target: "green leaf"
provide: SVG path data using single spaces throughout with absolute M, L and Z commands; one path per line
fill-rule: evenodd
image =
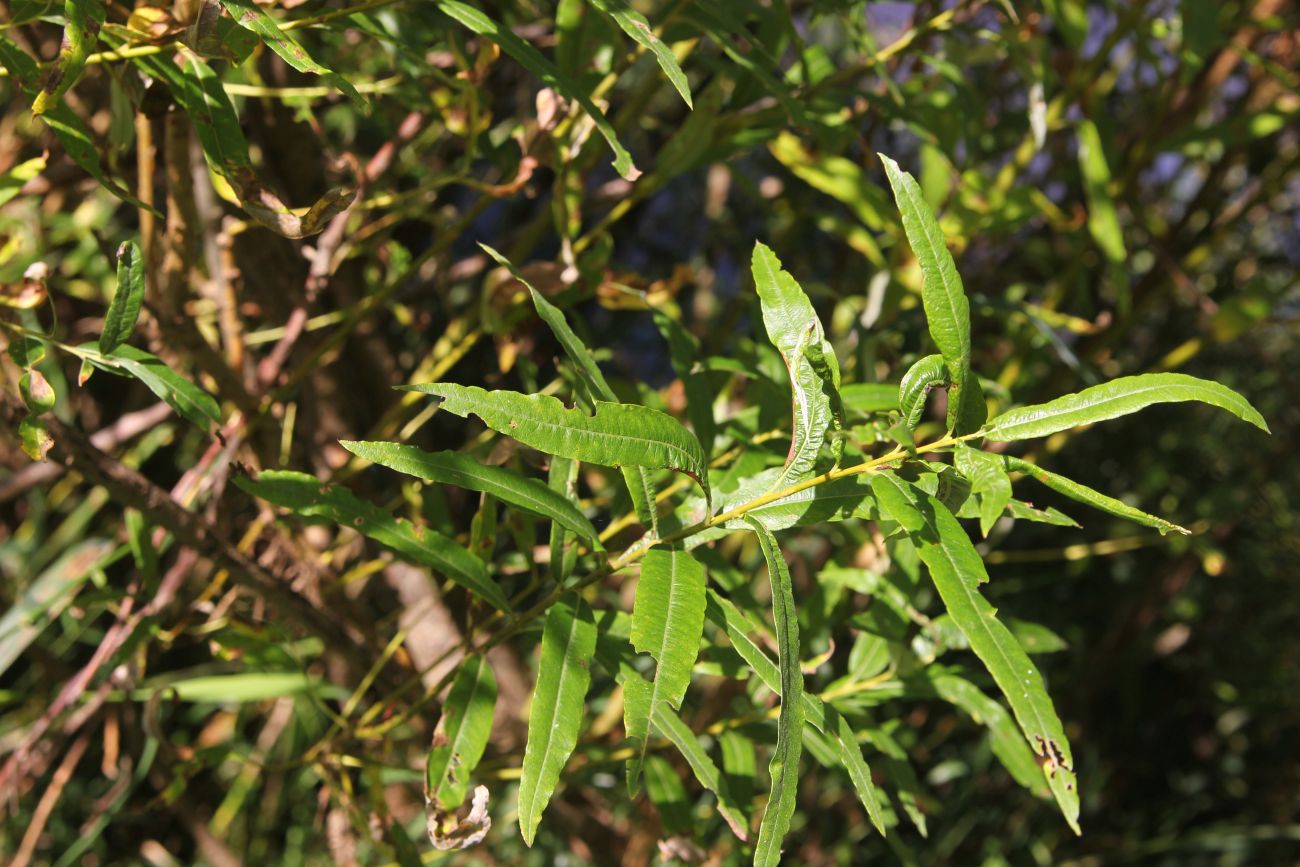
M 656 708 L 652 721 L 657 731 L 671 743 L 686 760 L 699 783 L 716 796 L 718 811 L 740 841 L 748 841 L 748 822 L 739 803 L 733 795 L 727 782 L 697 738 L 669 706 L 661 702 Z M 631 618 L 621 611 L 603 611 L 598 626 L 597 660 L 624 688 L 626 697 L 629 685 L 638 684 L 633 690 L 648 690 L 649 686 L 633 663 L 635 655 L 628 639 Z
M 562 771 L 577 742 L 583 719 L 584 702 L 590 681 L 589 665 L 596 646 L 597 632 L 590 607 L 577 593 L 568 593 L 550 608 L 543 629 L 539 669 L 529 715 L 527 740 L 518 795 L 519 822 L 524 842 L 531 847 L 543 812 L 557 785 Z
M 471 457 L 450 451 L 427 452 L 413 446 L 374 441 L 339 441 L 344 448 L 363 459 L 430 482 L 455 485 L 462 488 L 490 494 L 505 502 L 529 512 L 552 520 L 592 542 L 598 550 L 603 550 L 596 531 L 587 518 L 570 500 L 538 480 L 524 477 L 504 468 L 485 465 Z
M 949 380 L 946 363 L 941 355 L 928 355 L 913 364 L 904 375 L 898 388 L 897 403 L 908 431 L 914 431 L 921 419 L 929 391 L 934 387 L 948 384 Z
M 854 734 L 847 721 L 833 708 L 816 695 L 804 692 L 802 698 L 804 723 L 825 734 L 833 744 L 837 763 L 848 772 L 856 793 L 876 829 L 883 835 L 885 831 L 880 805 L 870 771 Z M 751 636 L 757 629 L 733 603 L 710 589 L 708 595 L 706 614 L 709 620 L 725 632 L 732 646 L 765 685 L 780 696 L 782 688 L 781 672 Z
M 874 475 L 873 484 L 882 513 L 904 527 L 913 539 L 949 614 L 967 639 L 973 652 L 983 663 L 1007 699 L 1029 745 L 1043 763 L 1048 783 L 1069 825 L 1078 833 L 1079 802 L 1069 743 L 1038 670 L 1010 631 L 995 617 L 995 610 L 980 593 L 979 585 L 989 580 L 982 560 L 956 518 L 940 501 L 890 472 Z
M 1004 413 L 990 421 L 985 431 L 987 438 L 996 441 L 1011 441 L 1045 436 L 1064 430 L 1130 414 L 1153 404 L 1192 401 L 1199 401 L 1219 407 L 1267 432 L 1269 429 L 1263 417 L 1238 393 L 1218 383 L 1179 373 L 1157 373 L 1118 378 L 1042 404 L 1017 408 Z
M 349 527 L 392 550 L 407 560 L 435 569 L 502 611 L 509 611 L 509 604 L 501 588 L 491 580 L 483 563 L 455 541 L 431 529 L 414 527 L 410 523 L 358 498 L 346 487 L 325 485 L 311 475 L 290 471 L 264 471 L 256 479 L 236 477 L 236 484 L 244 491 L 306 518 L 318 518 Z
M 106 10 L 102 0 L 66 0 L 64 7 L 65 26 L 59 54 L 32 106 L 33 115 L 44 115 L 60 103 L 65 92 L 74 85 L 83 72 L 87 58 L 95 44 L 98 32 L 106 17 Z
M 459 416 L 478 415 L 488 427 L 543 452 L 603 466 L 627 466 L 662 467 L 680 471 L 697 480 L 708 496 L 706 463 L 698 440 L 670 415 L 638 405 L 596 401 L 594 415 L 565 407 L 559 399 L 541 394 L 527 395 L 506 390 L 488 391 L 478 387 L 443 383 L 429 383 L 401 388 L 442 397 L 441 408 Z
M 205 430 L 214 422 L 222 422 L 220 406 L 214 398 L 204 390 L 151 354 L 123 343 L 110 354 L 101 354 L 87 345 L 78 348 L 87 361 L 107 371 L 136 378 L 158 397 L 170 405 L 183 417 Z
M 645 554 L 636 590 L 631 627 L 631 641 L 638 653 L 649 653 L 656 663 L 655 674 L 648 691 L 624 688 L 631 701 L 625 700 L 625 729 L 639 751 L 628 763 L 629 792 L 635 792 L 648 738 L 648 724 L 660 702 L 679 710 L 690 681 L 702 634 L 705 604 L 705 573 L 702 565 L 682 548 L 655 547 Z
M 1117 499 L 1108 496 L 1080 483 L 1042 468 L 1023 459 L 1010 456 L 1001 456 L 1004 466 L 1009 471 L 1020 472 L 1030 476 L 1047 487 L 1071 499 L 1133 522 L 1157 529 L 1163 535 L 1172 532 L 1188 535 L 1190 531 L 1173 523 L 1135 508 Z
M 763 867 L 779 864 L 783 842 L 796 806 L 799 775 L 799 762 L 803 741 L 804 703 L 803 675 L 800 666 L 799 627 L 789 572 L 775 537 L 758 520 L 750 520 L 749 525 L 758 538 L 767 564 L 777 639 L 781 702 L 777 725 L 777 742 L 768 766 L 772 787 L 755 846 L 754 864 Z
M 497 684 L 490 665 L 484 655 L 476 654 L 461 663 L 446 700 L 426 765 L 426 796 L 442 811 L 456 810 L 462 803 L 468 791 L 470 776 L 482 757 L 491 731 L 497 696 Z
M 290 33 L 281 29 L 274 19 L 250 0 L 220 0 L 235 22 L 258 36 L 278 55 L 296 70 L 320 76 L 347 95 L 357 107 L 363 110 L 369 109 L 367 101 L 345 78 L 316 62 Z
M 688 80 L 671 49 L 654 33 L 645 17 L 634 9 L 624 0 L 590 0 L 591 4 L 601 11 L 610 16 L 626 34 L 653 54 L 657 62 L 674 87 L 689 107 L 693 107 Z
M 58 616 L 69 603 L 87 580 L 116 547 L 111 541 L 100 539 L 88 539 L 74 545 L 18 594 L 12 605 L 0 619 L 0 675 L 4 674 L 40 634 L 44 627 Z
M 767 246 L 760 242 L 755 245 L 752 258 L 753 279 L 761 302 L 764 324 L 770 340 L 778 348 L 786 365 L 791 384 L 792 406 L 792 440 L 783 471 L 772 484 L 773 491 L 811 477 L 829 426 L 841 427 L 842 410 L 838 393 L 840 373 L 833 349 L 824 336 L 822 326 L 806 294 Z
M 1110 194 L 1111 172 L 1107 162 L 1098 127 L 1092 120 L 1085 118 L 1080 120 L 1077 127 L 1078 145 L 1078 156 L 1088 204 L 1088 230 L 1108 260 L 1113 263 L 1122 263 L 1128 257 L 1114 201 Z
M 18 428 L 21 449 L 32 461 L 46 461 L 49 450 L 53 447 L 54 442 L 47 425 L 34 414 L 29 413 L 20 420 Z
M 55 407 L 57 400 L 57 395 L 50 383 L 40 370 L 36 368 L 30 368 L 21 375 L 19 381 L 19 389 L 22 400 L 32 414 L 39 414 L 51 411 Z
M 296 695 L 314 695 L 321 699 L 344 698 L 348 692 L 337 685 L 301 672 L 267 672 L 244 672 L 222 675 L 206 675 L 165 680 L 129 691 L 128 696 L 135 701 L 148 701 L 161 689 L 167 695 L 177 701 L 201 703 L 240 704 Z
M 550 302 L 504 257 L 490 246 L 480 243 L 480 247 L 502 266 L 506 267 L 519 282 L 526 287 L 540 317 L 549 326 L 569 358 L 578 369 L 580 375 L 594 399 L 614 403 L 618 401 L 590 351 L 569 325 L 562 311 Z M 658 536 L 658 522 L 653 478 L 649 469 L 642 467 L 624 467 L 622 472 L 638 517 L 642 524 Z
M 880 154 L 901 215 L 904 229 L 923 274 L 922 300 L 930 333 L 944 360 L 951 378 L 948 415 L 948 426 L 954 433 L 963 434 L 978 430 L 986 418 L 986 408 L 978 381 L 971 370 L 971 347 L 969 305 L 960 277 L 937 220 L 924 199 L 921 189 L 911 174 L 902 171 L 892 159 Z
M 103 328 L 99 341 L 100 352 L 108 354 L 128 339 L 134 327 L 143 303 L 145 288 L 143 255 L 138 245 L 131 241 L 121 243 L 117 253 L 117 288 L 106 314 Z
M 980 509 L 979 513 L 981 533 L 986 537 L 994 524 L 1001 516 L 1012 499 L 1012 486 L 1001 456 L 971 448 L 964 444 L 958 444 L 954 451 L 954 464 L 971 484 L 971 492 L 980 497 Z
M 631 156 L 620 142 L 614 129 L 604 114 L 583 89 L 548 60 L 533 46 L 471 5 L 455 0 L 437 0 L 438 6 L 447 15 L 472 31 L 490 40 L 549 86 L 566 98 L 577 102 L 593 121 L 597 129 L 607 142 L 615 155 L 614 167 L 622 177 L 633 182 L 642 174 L 634 165 Z

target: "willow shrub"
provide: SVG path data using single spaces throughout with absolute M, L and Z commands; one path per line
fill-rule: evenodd
M 752 247 L 752 281 L 773 355 L 761 348 L 729 358 L 710 357 L 669 310 L 653 311 L 683 395 L 672 413 L 648 387 L 634 401 L 608 383 L 574 297 L 540 290 L 499 252 L 486 246 L 565 354 L 555 386 L 524 393 L 437 380 L 402 387 L 445 414 L 477 419 L 491 431 L 460 450 L 427 451 L 407 441 L 340 441 L 355 458 L 434 486 L 453 486 L 480 494 L 468 535 L 451 515 L 372 503 L 344 486 L 287 468 L 240 474 L 236 485 L 294 520 L 352 530 L 467 593 L 464 655 L 423 701 L 441 700 L 424 770 L 428 836 L 439 849 L 467 848 L 512 831 L 491 826 L 506 774 L 480 775 L 500 693 L 488 651 L 507 643 L 525 656 L 539 649 L 515 798 L 519 835 L 532 846 L 557 791 L 582 765 L 623 763 L 626 800 L 649 795 L 665 827 L 707 844 L 729 832 L 757 865 L 777 864 L 791 828 L 805 766 L 844 776 L 876 831 L 888 835 L 905 820 L 923 834 L 932 805 L 908 753 L 875 710 L 940 699 L 988 730 L 996 757 L 1030 795 L 1053 801 L 1067 825 L 1079 832 L 1080 790 L 1071 743 L 1032 655 L 1060 643 L 1038 624 L 1001 617 L 983 593 L 989 577 L 977 538 L 1021 520 L 1071 528 L 1075 520 L 1055 508 L 1037 509 L 1016 486 L 1042 485 L 1070 501 L 1166 533 L 1185 529 L 1015 454 L 1015 443 L 1091 426 L 1160 403 L 1201 401 L 1268 431 L 1264 419 L 1244 398 L 1220 384 L 1175 372 L 1124 376 L 1043 403 L 1020 405 L 1000 394 L 990 400 L 973 357 L 969 303 L 939 223 L 914 177 L 880 154 L 907 242 L 922 272 L 921 303 L 934 349 L 891 382 L 848 382 L 807 294 L 766 245 Z M 142 216 L 159 212 L 115 180 L 93 133 L 63 99 L 85 71 L 94 46 L 118 50 L 189 119 L 218 193 L 256 225 L 292 240 L 315 235 L 353 203 L 352 191 L 332 188 L 307 208 L 290 208 L 265 182 L 217 68 L 243 62 L 258 45 L 341 92 L 363 113 L 370 103 L 346 78 L 313 59 L 293 33 L 251 0 L 207 4 L 183 35 L 162 10 L 137 9 L 126 22 L 111 20 L 98 0 L 67 0 L 62 51 L 43 67 L 1 35 L 0 62 L 76 164 Z M 202 432 L 231 421 L 231 410 L 174 365 L 131 344 L 147 291 L 142 247 L 129 240 L 117 252 L 116 286 L 97 342 L 71 346 L 33 314 L 48 298 L 39 268 L 6 303 L 24 312 L 4 322 L 25 410 L 17 426 L 25 451 L 38 461 L 60 445 L 55 388 L 42 372 L 48 350 L 80 363 L 80 386 L 98 371 L 135 379 Z M 643 174 L 589 87 L 511 29 L 468 2 L 437 0 L 440 14 L 503 52 L 570 102 L 611 153 L 617 175 L 634 182 Z M 591 4 L 656 63 L 676 94 L 707 123 L 722 93 L 695 94 L 675 52 L 637 11 L 619 0 Z M 1088 228 L 1110 260 L 1124 257 L 1096 125 L 1081 123 L 1080 163 L 1095 200 Z M 858 522 L 858 545 L 831 553 L 798 593 L 781 543 L 791 528 L 816 529 L 833 522 Z M 687 18 L 799 119 L 806 109 L 727 35 L 728 24 L 702 3 Z M 770 404 L 746 407 L 721 379 L 789 390 L 789 413 L 772 427 Z M 851 626 L 852 647 L 831 666 L 834 644 L 815 650 L 801 639 L 801 620 Z M 147 534 L 153 514 L 128 519 L 129 549 L 142 570 L 157 571 Z M 739 697 L 703 727 L 690 725 L 688 710 L 726 688 Z M 371 741 L 405 725 L 419 730 L 418 701 L 387 726 L 366 715 Z M 793 166 L 812 161 L 776 124 L 772 153 Z M 348 717 L 391 653 L 382 656 L 332 722 L 349 731 Z M 696 163 L 690 140 L 673 138 L 659 162 Z M 410 841 L 396 830 L 392 850 L 402 862 L 419 862 Z M 234 700 L 253 701 L 281 689 L 260 681 Z M 628 608 L 604 591 L 631 583 L 636 593 Z M 880 248 L 866 235 L 856 240 L 872 263 L 883 264 Z M 5 618 L 13 628 L 39 604 L 27 599 Z M 811 183 L 847 196 L 828 176 L 803 168 Z M 942 425 L 927 420 L 937 394 L 947 395 Z M 21 629 L 6 645 L 20 653 L 35 634 Z M 13 187 L 44 166 L 12 170 Z M 610 712 L 621 715 L 622 735 L 611 740 Z M 373 706 L 395 708 L 400 689 Z M 577 7 L 561 3 L 566 26 Z M 883 217 L 863 204 L 869 225 Z M 756 583 L 755 552 L 767 582 Z

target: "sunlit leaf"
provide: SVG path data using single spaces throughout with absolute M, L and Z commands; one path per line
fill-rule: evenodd
M 531 846 L 543 812 L 557 786 L 564 767 L 577 742 L 582 725 L 585 700 L 590 681 L 589 667 L 596 645 L 597 631 L 589 605 L 577 594 L 567 594 L 549 609 L 543 629 L 539 667 L 528 720 L 528 735 L 518 795 L 520 829 L 525 843 Z
M 664 703 L 679 710 L 690 680 L 701 638 L 704 618 L 705 570 L 687 551 L 680 548 L 656 547 L 643 557 L 632 615 L 631 640 L 637 652 L 650 654 L 657 665 L 648 691 L 625 684 L 625 726 L 629 737 L 640 752 L 628 762 L 628 789 L 635 791 L 649 733 L 648 729 L 658 704 Z
M 948 426 L 958 435 L 978 430 L 987 415 L 981 388 L 971 369 L 971 345 L 969 304 L 958 272 L 939 225 L 913 176 L 902 171 L 892 159 L 882 154 L 881 159 L 898 206 L 906 235 L 923 273 L 922 299 L 930 333 L 946 364 L 951 381 L 948 415 Z
M 1006 698 L 1029 745 L 1043 763 L 1048 783 L 1069 825 L 1078 832 L 1079 801 L 1069 742 L 1039 672 L 1014 636 L 995 616 L 995 610 L 980 593 L 979 585 L 989 580 L 982 560 L 956 518 L 939 500 L 889 472 L 874 475 L 873 484 L 882 513 L 901 524 L 911 534 L 947 610 Z
M 754 864 L 764 867 L 780 863 L 782 843 L 788 831 L 796 806 L 799 777 L 799 761 L 803 743 L 804 697 L 803 676 L 800 664 L 799 625 L 788 568 L 774 536 L 759 521 L 749 521 L 750 528 L 758 537 L 768 569 L 777 639 L 781 702 L 777 725 L 777 742 L 769 763 L 771 791 L 755 845 Z
M 542 452 L 605 466 L 638 466 L 668 468 L 690 475 L 708 492 L 705 461 L 699 442 L 689 431 L 667 414 L 643 406 L 597 401 L 592 416 L 566 407 L 558 399 L 542 394 L 527 395 L 511 391 L 487 391 L 481 388 L 447 383 L 433 383 L 403 387 L 410 390 L 442 397 L 441 408 L 459 416 L 477 415 L 487 426 Z
M 1218 383 L 1179 373 L 1156 373 L 1118 378 L 1042 404 L 1020 407 L 1004 413 L 991 420 L 985 429 L 986 438 L 996 441 L 1010 441 L 1046 436 L 1057 432 L 1130 414 L 1153 404 L 1192 401 L 1198 401 L 1219 407 L 1267 432 L 1269 428 L 1260 413 L 1240 394 Z
M 505 502 L 537 515 L 552 519 L 573 532 L 591 541 L 600 550 L 598 535 L 585 515 L 568 499 L 538 480 L 522 476 L 505 468 L 486 465 L 468 456 L 451 451 L 427 452 L 412 446 L 395 443 L 340 441 L 344 448 L 366 460 L 427 481 L 453 485 L 490 494 Z

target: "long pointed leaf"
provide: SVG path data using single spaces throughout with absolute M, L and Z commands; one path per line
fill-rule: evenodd
M 795 811 L 803 738 L 804 705 L 803 677 L 800 665 L 799 627 L 789 572 L 775 537 L 756 519 L 748 523 L 758 537 L 768 568 L 778 647 L 781 701 L 776 744 L 769 765 L 772 788 L 755 845 L 754 864 L 758 867 L 769 867 L 780 862 L 782 844 Z
M 1046 436 L 1056 432 L 1129 414 L 1154 404 L 1191 401 L 1198 401 L 1219 407 L 1267 432 L 1269 428 L 1260 413 L 1240 394 L 1218 383 L 1179 373 L 1157 373 L 1118 378 L 1042 404 L 1017 408 L 1002 414 L 990 421 L 985 431 L 987 438 L 996 441 L 1010 441 Z
M 786 487 L 810 476 L 829 427 L 840 427 L 842 414 L 838 392 L 840 376 L 833 349 L 824 337 L 822 326 L 806 294 L 767 246 L 756 242 L 752 257 L 753 280 L 761 302 L 764 324 L 770 340 L 780 351 L 790 376 L 792 403 L 792 440 L 783 471 L 773 484 L 773 490 Z
M 478 654 L 462 662 L 443 707 L 443 711 L 426 764 L 426 795 L 441 812 L 455 810 L 461 805 L 468 791 L 470 776 L 482 757 L 491 731 L 498 690 L 491 666 L 484 655 Z
M 102 353 L 110 353 L 129 338 L 142 307 L 145 291 L 143 255 L 138 245 L 131 241 L 126 241 L 117 250 L 117 287 L 107 312 L 98 345 Z
M 1190 531 L 1157 516 L 1146 513 L 1127 504 L 1059 474 L 1052 472 L 1020 458 L 1009 456 L 1000 456 L 1007 471 L 1025 473 L 1049 488 L 1071 499 L 1136 523 L 1158 529 L 1162 535 L 1172 532 L 1188 535 Z
M 590 0 L 591 4 L 612 18 L 626 34 L 653 54 L 657 62 L 674 87 L 689 107 L 693 107 L 688 80 L 671 49 L 654 33 L 645 17 L 634 9 L 624 0 Z
M 631 640 L 638 653 L 649 653 L 657 665 L 649 691 L 624 690 L 635 699 L 625 702 L 625 724 L 630 739 L 639 734 L 638 754 L 628 762 L 628 789 L 635 791 L 648 737 L 648 722 L 661 702 L 679 710 L 690 681 L 702 634 L 705 609 L 705 574 L 703 566 L 684 549 L 657 547 L 648 552 L 643 560 L 632 613 Z
M 837 763 L 848 772 L 859 800 L 863 804 L 874 827 L 884 836 L 885 832 L 882 812 L 869 767 L 848 721 L 818 696 L 805 692 L 803 698 L 805 724 L 828 736 L 834 745 Z M 709 620 L 725 632 L 732 646 L 767 687 L 780 694 L 782 683 L 779 667 L 751 637 L 755 627 L 733 603 L 709 589 L 706 614 Z
M 518 795 L 520 828 L 525 843 L 531 846 L 543 812 L 559 781 L 561 773 L 577 742 L 582 725 L 584 704 L 590 681 L 589 665 L 596 646 L 597 631 L 590 607 L 578 594 L 569 593 L 551 607 L 544 623 L 538 674 L 528 721 L 528 735 Z
M 485 465 L 470 457 L 451 451 L 427 452 L 415 447 L 396 443 L 340 441 L 344 448 L 364 459 L 400 472 L 436 483 L 453 484 L 466 489 L 490 494 L 505 502 L 532 513 L 555 521 L 577 534 L 593 542 L 597 549 L 604 549 L 598 540 L 598 533 L 576 505 L 538 480 L 521 476 L 504 468 Z
M 565 407 L 558 399 L 542 394 L 527 395 L 503 390 L 489 392 L 481 388 L 447 383 L 430 383 L 402 388 L 442 397 L 441 408 L 460 416 L 477 415 L 492 429 L 512 437 L 529 446 L 548 453 L 605 466 L 636 466 L 670 468 L 691 475 L 709 494 L 705 460 L 699 442 L 688 430 L 667 414 L 643 406 L 596 401 L 594 415 Z
M 982 391 L 971 369 L 971 347 L 969 305 L 961 280 L 938 223 L 913 176 L 901 170 L 895 161 L 881 153 L 881 159 L 901 214 L 904 230 L 923 273 L 922 298 L 930 333 L 947 365 L 952 384 L 949 401 L 948 426 L 958 434 L 973 432 L 985 421 L 986 413 Z
M 1043 763 L 1048 783 L 1069 825 L 1078 833 L 1079 802 L 1069 742 L 1038 671 L 1015 637 L 995 616 L 996 612 L 978 590 L 988 579 L 982 560 L 956 518 L 939 500 L 887 471 L 874 476 L 873 484 L 882 513 L 899 523 L 911 535 L 948 612 L 1007 699 L 1029 745 Z

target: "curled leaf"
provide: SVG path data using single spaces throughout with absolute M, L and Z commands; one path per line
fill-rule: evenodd
M 475 789 L 469 814 L 465 818 L 458 820 L 450 830 L 444 830 L 445 816 L 433 807 L 433 802 L 429 801 L 427 809 L 427 828 L 430 839 L 435 848 L 442 851 L 462 850 L 479 844 L 486 836 L 492 824 L 488 811 L 489 791 L 486 786 L 479 785 Z

